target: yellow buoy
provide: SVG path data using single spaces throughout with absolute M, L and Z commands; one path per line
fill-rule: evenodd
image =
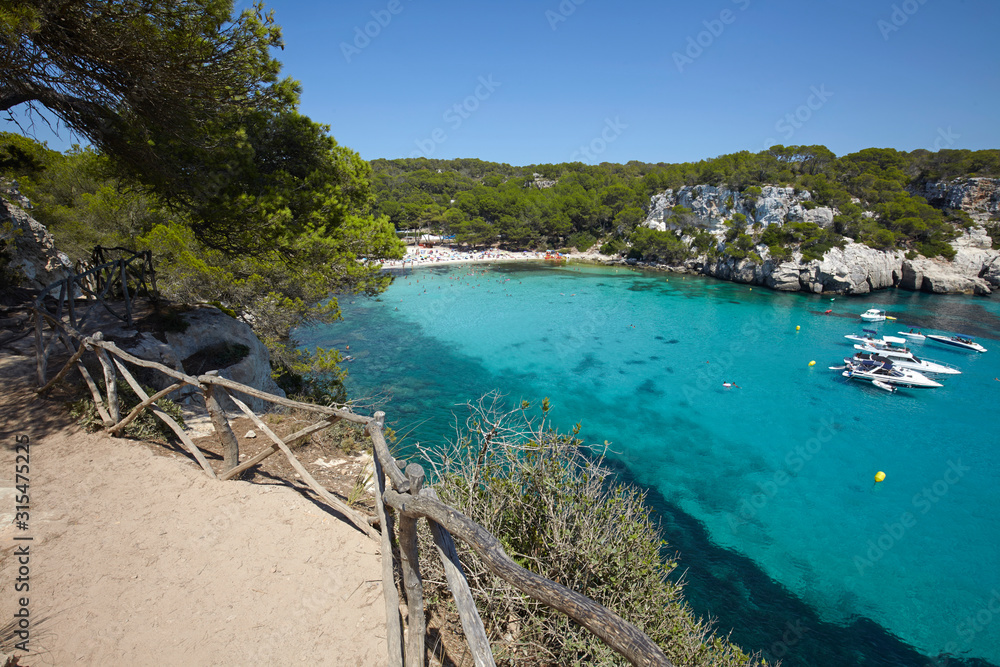
M 811 360 L 808 364 L 810 367 L 815 365 L 816 363 L 816 361 L 815 360 Z
M 798 331 L 800 330 L 800 326 L 798 324 L 795 328 L 797 332 Z
M 876 483 L 879 483 L 885 480 L 886 476 L 885 472 L 879 471 L 875 474 L 874 479 Z

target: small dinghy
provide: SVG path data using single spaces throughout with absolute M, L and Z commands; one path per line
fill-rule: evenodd
M 896 387 L 885 382 L 878 380 L 873 380 L 872 383 L 875 386 L 883 390 L 893 393 L 897 391 Z

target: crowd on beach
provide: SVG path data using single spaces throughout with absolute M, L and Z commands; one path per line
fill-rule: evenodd
M 495 249 L 491 249 L 480 251 L 459 250 L 447 247 L 411 247 L 407 247 L 405 256 L 399 260 L 387 260 L 383 263 L 383 267 L 389 269 L 399 269 L 425 265 L 480 262 L 540 260 L 546 259 L 547 255 L 543 252 L 527 251 L 506 251 Z M 548 254 L 549 259 L 554 255 Z

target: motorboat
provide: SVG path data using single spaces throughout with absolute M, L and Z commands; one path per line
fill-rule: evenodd
M 927 359 L 921 359 L 905 348 L 900 349 L 892 347 L 886 348 L 878 348 L 866 345 L 855 345 L 854 348 L 861 351 L 855 354 L 855 359 L 870 359 L 876 357 L 887 359 L 892 362 L 895 366 L 918 371 L 922 373 L 941 374 L 961 374 L 960 370 L 952 366 Z
M 928 334 L 926 338 L 953 348 L 975 351 L 983 353 L 988 350 L 968 336 L 957 335 L 951 336 Z
M 915 332 L 911 331 L 907 332 L 902 331 L 896 332 L 901 336 L 911 340 L 920 341 L 926 340 L 924 339 L 927 337 L 920 332 Z
M 844 336 L 849 340 L 880 349 L 884 349 L 889 348 L 910 351 L 905 347 L 906 339 L 892 336 L 887 336 L 877 337 L 877 332 L 867 329 L 863 329 L 864 335 L 849 334 Z
M 860 318 L 865 321 L 874 322 L 881 322 L 886 320 L 887 318 L 885 311 L 883 310 L 873 308 L 866 311 L 860 315 Z
M 942 384 L 930 379 L 915 370 L 897 368 L 890 360 L 855 361 L 851 359 L 845 359 L 845 369 L 842 374 L 846 378 L 872 382 L 877 381 L 893 386 L 921 388 L 933 388 L 942 387 Z
M 879 336 L 877 331 L 872 329 L 862 329 L 863 334 L 848 334 L 844 337 L 855 342 L 864 343 L 868 343 L 882 340 Z

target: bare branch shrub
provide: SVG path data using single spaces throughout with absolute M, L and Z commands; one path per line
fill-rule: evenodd
M 510 410 L 499 393 L 493 392 L 468 405 L 469 413 L 463 425 L 456 424 L 456 440 L 421 452 L 430 463 L 439 497 L 475 520 L 499 539 L 510 556 L 522 566 L 588 596 L 627 619 L 654 640 L 677 666 L 727 666 L 763 664 L 758 656 L 748 656 L 696 616 L 683 599 L 682 586 L 667 579 L 677 563 L 665 555 L 666 545 L 639 489 L 612 480 L 610 471 L 602 465 L 605 450 L 585 448 L 575 434 L 559 434 L 548 423 L 549 400 L 543 400 L 540 414 L 531 415 L 528 402 Z M 458 543 L 460 556 L 499 664 L 512 665 L 567 664 L 619 665 L 627 663 L 596 637 L 556 611 L 530 599 L 487 571 L 472 551 Z M 439 565 L 428 557 L 424 574 L 430 600 L 450 599 Z M 429 537 L 425 536 L 424 553 L 434 553 Z

